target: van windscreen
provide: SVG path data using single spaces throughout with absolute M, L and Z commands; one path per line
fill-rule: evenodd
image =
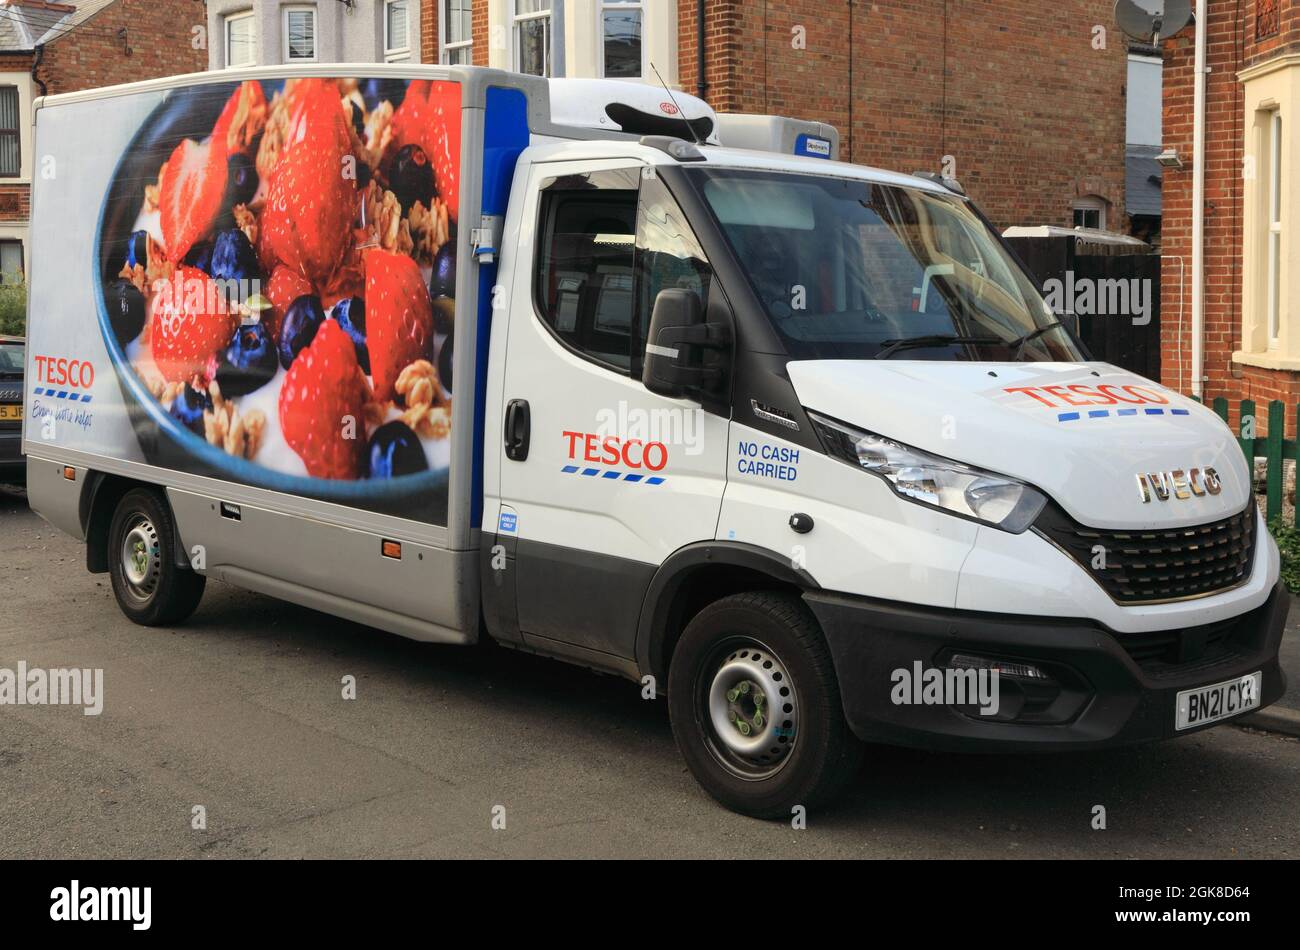
M 861 359 L 878 358 L 998 361 L 1078 361 L 1086 358 L 1055 317 L 1031 281 L 983 220 L 960 198 L 925 190 L 841 177 L 738 170 L 696 168 L 689 171 L 792 359 Z

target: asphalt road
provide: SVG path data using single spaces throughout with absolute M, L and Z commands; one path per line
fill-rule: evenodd
M 1047 756 L 965 757 L 873 748 L 856 787 L 838 809 L 809 815 L 806 831 L 742 818 L 719 808 L 698 789 L 675 750 L 664 703 L 643 701 L 636 685 L 514 652 L 423 645 L 213 582 L 192 621 L 172 631 L 137 628 L 119 614 L 106 578 L 85 573 L 82 547 L 33 516 L 21 494 L 0 491 L 0 667 L 103 667 L 106 699 L 102 716 L 88 717 L 71 707 L 0 706 L 0 857 L 648 856 L 744 857 L 1300 857 L 1300 741 L 1230 726 L 1139 749 Z M 341 679 L 356 676 L 357 699 L 343 700 Z M 1095 804 L 1106 807 L 1106 830 L 1091 828 Z M 195 805 L 205 809 L 206 829 L 191 827 Z M 493 829 L 494 809 L 506 827 Z

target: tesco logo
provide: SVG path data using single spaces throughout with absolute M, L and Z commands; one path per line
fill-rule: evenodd
M 561 436 L 568 440 L 568 458 L 575 461 L 580 457 L 584 462 L 611 465 L 618 465 L 635 470 L 643 469 L 655 472 L 663 470 L 668 463 L 668 449 L 663 442 L 644 442 L 638 439 L 623 440 L 613 436 L 603 436 L 595 434 L 564 431 Z
M 59 386 L 80 389 L 89 389 L 93 386 L 95 371 L 92 363 L 87 361 L 36 355 L 34 359 L 36 367 L 38 382 Z
M 1053 408 L 1091 406 L 1107 406 L 1120 404 L 1141 405 L 1167 405 L 1169 400 L 1153 389 L 1136 385 L 1121 385 L 1104 384 L 1096 386 L 1078 385 L 1059 385 L 1035 387 L 1011 387 L 1003 390 L 1007 393 L 1015 393 L 1027 395 L 1042 404 Z

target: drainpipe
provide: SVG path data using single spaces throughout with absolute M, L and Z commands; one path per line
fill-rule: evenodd
M 697 98 L 705 101 L 707 92 L 707 84 L 705 76 L 705 59 L 706 41 L 705 14 L 706 0 L 697 0 L 697 94 Z
M 1192 395 L 1203 397 L 1204 331 L 1204 295 L 1205 273 L 1204 248 L 1206 103 L 1207 67 L 1208 0 L 1197 0 L 1195 36 L 1194 87 L 1193 193 L 1192 198 L 1192 294 L 1191 343 Z
M 39 86 L 41 96 L 47 95 L 48 91 L 46 83 L 39 78 L 38 74 L 38 70 L 43 61 L 44 48 L 44 44 L 37 44 L 34 48 L 34 57 L 31 72 L 32 80 Z

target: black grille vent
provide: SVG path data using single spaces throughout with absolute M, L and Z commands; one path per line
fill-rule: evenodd
M 1033 528 L 1074 558 L 1116 602 L 1133 604 L 1211 595 L 1237 586 L 1249 577 L 1255 546 L 1255 506 L 1252 500 L 1245 510 L 1234 516 L 1208 524 L 1179 528 L 1132 531 L 1088 528 L 1075 522 L 1057 506 L 1049 503 L 1036 522 Z M 1095 547 L 1104 549 L 1104 568 L 1094 569 Z

